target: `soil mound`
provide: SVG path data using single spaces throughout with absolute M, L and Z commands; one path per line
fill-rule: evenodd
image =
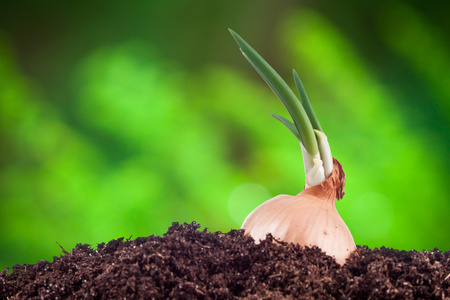
M 444 253 L 436 249 L 432 251 L 400 251 L 386 248 L 374 249 L 359 246 L 345 265 L 339 266 L 332 257 L 326 256 L 318 247 L 306 248 L 276 241 L 270 235 L 259 244 L 255 244 L 252 238 L 243 235 L 242 230 L 233 230 L 227 233 L 199 231 L 199 224 L 182 224 L 174 223 L 162 237 L 158 236 L 141 237 L 134 240 L 119 239 L 99 244 L 96 250 L 85 244 L 78 244 L 70 253 L 64 250 L 60 257 L 54 257 L 52 262 L 40 261 L 33 265 L 14 265 L 10 275 L 8 268 L 0 273 L 0 299 L 171 299 L 233 299 L 237 298 L 256 299 L 450 299 L 450 250 Z

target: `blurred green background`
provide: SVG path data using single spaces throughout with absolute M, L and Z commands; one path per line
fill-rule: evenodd
M 173 222 L 197 222 L 214 232 L 239 228 L 246 215 L 260 203 L 278 194 L 296 194 L 302 190 L 304 181 L 301 153 L 295 138 L 268 113 L 287 115 L 281 103 L 242 56 L 227 29 L 232 28 L 257 49 L 293 87 L 292 67 L 298 71 L 329 140 L 334 156 L 341 161 L 347 174 L 346 195 L 336 206 L 352 232 L 356 243 L 373 247 L 385 246 L 400 249 L 450 249 L 450 203 L 448 178 L 450 139 L 450 55 L 448 5 L 443 1 L 248 1 L 78 1 L 71 3 L 51 1 L 11 1 L 1 4 L 0 15 L 0 271 L 17 263 L 34 263 L 40 259 L 49 260 L 62 252 L 57 242 L 69 251 L 78 243 L 96 244 L 120 237 L 162 235 Z

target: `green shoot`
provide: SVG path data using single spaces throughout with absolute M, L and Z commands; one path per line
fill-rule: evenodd
M 307 113 L 301 103 L 286 83 L 272 67 L 244 40 L 236 33 L 230 29 L 229 30 L 231 34 L 239 46 L 244 56 L 261 76 L 282 102 L 288 111 L 294 122 L 293 126 L 297 129 L 295 133 L 289 120 L 282 118 L 275 117 L 279 120 L 298 138 L 296 132 L 305 148 L 310 154 L 315 155 L 319 153 L 318 146 L 313 126 L 309 118 Z M 310 103 L 307 99 L 306 102 Z
M 309 118 L 314 129 L 319 130 L 323 132 L 323 131 L 315 114 L 313 110 L 308 97 L 301 81 L 300 78 L 295 70 L 293 70 L 293 75 L 296 86 L 299 93 L 302 104 L 303 107 Z
M 302 139 L 300 134 L 297 128 L 294 123 L 293 123 L 284 117 L 280 115 L 272 113 L 271 116 L 278 120 L 290 130 L 296 137 L 301 143 L 302 141 Z

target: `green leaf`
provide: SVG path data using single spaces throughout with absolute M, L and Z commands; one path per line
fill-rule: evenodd
M 301 143 L 302 141 L 302 139 L 300 134 L 297 128 L 294 123 L 293 123 L 284 117 L 280 115 L 272 113 L 271 116 L 278 120 L 279 121 L 289 129 L 296 137 Z
M 272 67 L 244 40 L 236 33 L 233 30 L 229 29 L 231 34 L 239 46 L 244 56 L 261 76 L 282 102 L 291 116 L 297 129 L 301 136 L 303 145 L 310 154 L 314 155 L 318 153 L 318 147 L 312 124 L 311 123 L 306 112 L 301 103 L 286 83 Z
M 293 70 L 293 75 L 296 86 L 299 93 L 302 105 L 309 118 L 310 121 L 314 129 L 319 130 L 323 132 L 318 120 L 311 105 L 308 97 L 301 81 L 300 78 L 295 70 Z

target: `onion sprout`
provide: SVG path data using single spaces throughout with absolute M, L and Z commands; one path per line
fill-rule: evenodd
M 244 56 L 265 81 L 285 106 L 293 121 L 277 114 L 270 114 L 288 128 L 300 142 L 305 170 L 305 189 L 296 196 L 282 195 L 277 196 L 263 203 L 247 216 L 242 226 L 246 234 L 252 236 L 257 242 L 269 233 L 283 241 L 296 243 L 307 246 L 317 245 L 328 254 L 334 256 L 339 264 L 343 264 L 348 257 L 356 248 L 353 238 L 348 228 L 338 213 L 335 206 L 335 199 L 341 199 L 344 194 L 345 174 L 341 165 L 336 159 L 332 157 L 327 137 L 324 133 L 315 114 L 299 76 L 293 69 L 293 76 L 301 101 L 296 97 L 294 93 L 276 71 L 244 40 L 236 33 L 229 28 L 231 34 L 239 46 L 241 51 Z

